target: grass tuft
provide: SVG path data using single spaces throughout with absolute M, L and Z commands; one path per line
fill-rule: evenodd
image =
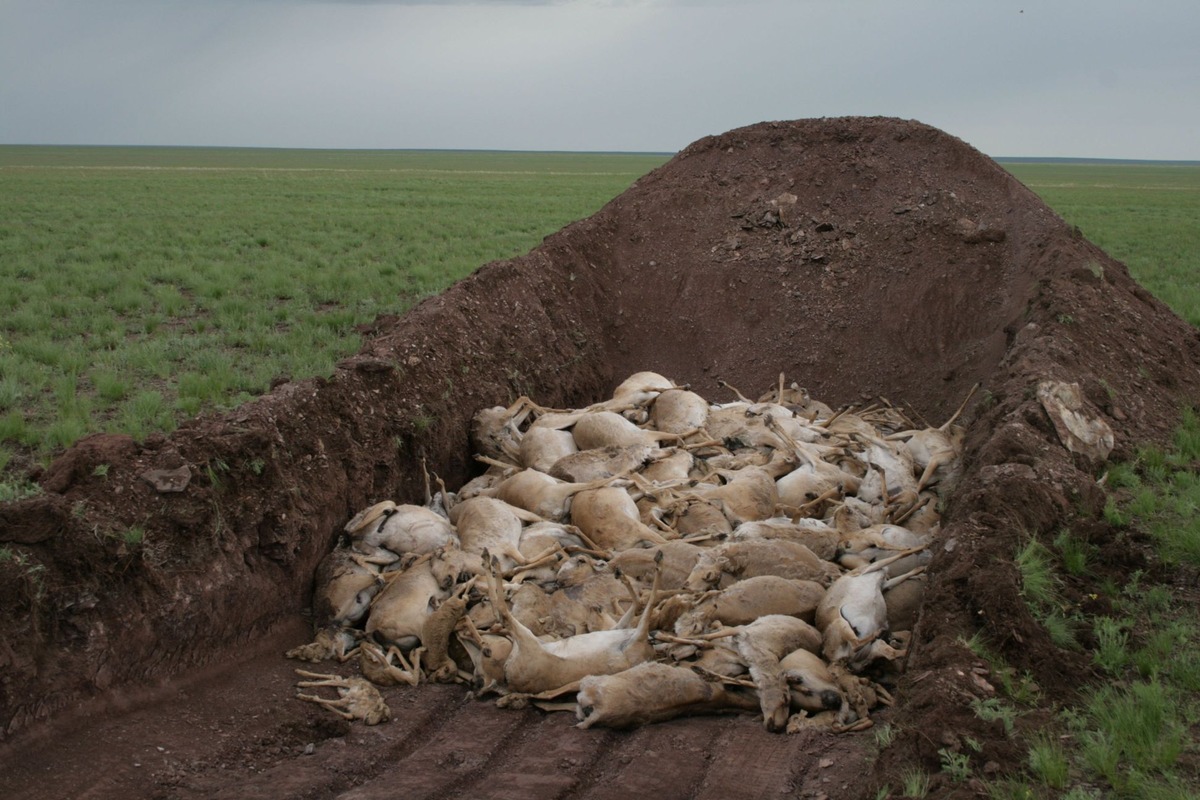
M 902 796 L 908 798 L 924 798 L 928 796 L 930 788 L 930 776 L 923 770 L 918 767 L 911 767 L 905 769 L 901 776 Z
M 1066 750 L 1059 741 L 1047 735 L 1043 734 L 1035 737 L 1031 744 L 1028 757 L 1030 769 L 1039 782 L 1052 789 L 1065 789 L 1070 776 L 1070 760 Z

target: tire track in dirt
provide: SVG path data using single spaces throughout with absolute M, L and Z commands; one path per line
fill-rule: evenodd
M 338 795 L 338 800 L 382 800 L 402 796 L 409 799 L 459 796 L 456 785 L 467 783 L 487 770 L 488 766 L 505 752 L 517 746 L 520 740 L 519 731 L 537 720 L 531 715 L 497 709 L 492 703 L 474 702 L 461 706 L 464 711 L 456 714 L 450 723 L 439 727 L 432 737 L 421 737 L 421 741 L 400 758 L 388 757 L 380 766 L 384 767 L 369 783 Z
M 400 694 L 403 705 L 398 708 L 395 693 L 387 695 L 394 714 L 391 723 L 369 728 L 356 723 L 346 737 L 329 739 L 317 746 L 312 755 L 295 756 L 235 786 L 224 785 L 220 790 L 201 787 L 197 793 L 186 797 L 272 800 L 281 796 L 329 799 L 342 796 L 363 784 L 373 785 L 399 764 L 404 763 L 430 743 L 446 736 L 445 731 L 472 727 L 473 705 L 463 701 L 459 687 L 422 687 L 421 695 L 408 691 Z
M 621 800 L 629 796 L 654 798 L 658 800 L 684 800 L 691 797 L 708 772 L 714 741 L 723 742 L 731 736 L 730 720 L 718 718 L 692 718 L 671 721 L 641 728 L 624 734 L 608 759 L 608 770 L 588 790 L 577 795 L 582 800 Z
M 575 768 L 582 762 L 592 763 L 599 745 L 603 745 L 603 737 L 591 737 L 569 725 L 573 719 L 564 714 L 555 714 L 548 717 L 538 712 L 526 712 L 521 729 L 489 753 L 486 760 L 470 774 L 461 776 L 445 787 L 444 797 L 480 796 L 495 800 L 548 800 L 564 796 L 580 781 Z

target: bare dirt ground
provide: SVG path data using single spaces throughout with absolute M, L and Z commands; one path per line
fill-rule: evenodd
M 169 437 L 90 436 L 37 476 L 44 494 L 0 508 L 0 543 L 20 557 L 0 564 L 0 797 L 458 797 L 597 797 L 645 793 L 663 797 L 869 797 L 914 764 L 937 773 L 940 748 L 964 752 L 978 776 L 1021 770 L 1020 738 L 974 716 L 968 702 L 995 692 L 986 669 L 960 642 L 978 631 L 1017 670 L 1030 673 L 1046 699 L 1068 698 L 1091 673 L 1085 656 L 1056 649 L 1024 604 L 1012 556 L 1023 535 L 1050 538 L 1067 523 L 1099 548 L 1096 579 L 1154 566 L 1143 541 L 1100 522 L 1102 465 L 1066 451 L 1035 395 L 1045 378 L 1079 383 L 1090 412 L 1113 426 L 1118 459 L 1143 440 L 1162 441 L 1200 389 L 1199 336 L 993 162 L 951 136 L 911 121 L 852 118 L 761 124 L 700 140 L 590 218 L 565 228 L 524 257 L 492 264 L 401 318 L 377 320 L 362 350 L 328 378 L 286 384 L 232 414 L 197 418 Z M 377 500 L 420 497 L 421 457 L 451 485 L 471 475 L 466 429 L 472 412 L 526 394 L 552 406 L 583 405 L 639 369 L 652 369 L 719 398 L 718 379 L 759 393 L 783 371 L 832 405 L 882 395 L 937 423 L 980 381 L 984 391 L 971 409 L 964 469 L 946 512 L 897 706 L 876 719 L 897 724 L 897 739 L 882 750 L 870 735 L 768 735 L 753 717 L 696 717 L 629 732 L 577 731 L 566 715 L 502 711 L 445 686 L 385 690 L 394 720 L 373 728 L 350 725 L 291 697 L 295 678 L 282 650 L 305 641 L 314 569 L 352 513 Z M 933 796 L 976 796 L 982 785 L 934 779 Z M 1085 585 L 1070 585 L 1071 598 L 1085 612 L 1104 613 Z M 125 541 L 131 527 L 146 532 L 141 543 Z

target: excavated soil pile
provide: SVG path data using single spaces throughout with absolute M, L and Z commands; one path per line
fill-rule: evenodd
M 1043 379 L 1080 384 L 1086 414 L 1112 426 L 1118 458 L 1142 440 L 1162 440 L 1200 388 L 1199 335 L 1132 281 L 1125 267 L 1082 238 L 999 166 L 950 135 L 911 121 L 849 118 L 762 124 L 699 140 L 588 219 L 567 227 L 523 257 L 488 266 L 402 317 L 377 320 L 359 354 L 341 363 L 332 378 L 289 383 L 229 415 L 197 418 L 168 437 L 89 436 L 38 476 L 44 494 L 0 508 L 0 544 L 16 555 L 0 565 L 0 793 L 7 797 L 448 796 L 487 789 L 486 796 L 589 797 L 648 792 L 670 797 L 817 795 L 863 797 L 915 762 L 936 773 L 939 747 L 960 749 L 979 775 L 1020 767 L 1021 753 L 998 723 L 978 720 L 967 703 L 993 694 L 988 673 L 958 641 L 979 631 L 1011 665 L 1032 675 L 1046 698 L 1068 696 L 1089 673 L 1085 656 L 1056 649 L 1021 600 L 1012 556 L 1022 535 L 1050 535 L 1069 522 L 1101 552 L 1099 569 L 1121 575 L 1141 564 L 1142 553 L 1096 521 L 1105 496 L 1095 481 L 1103 466 L 1065 449 L 1036 392 Z M 830 404 L 883 395 L 937 425 L 979 381 L 960 481 L 948 504 L 910 657 L 891 718 L 903 733 L 876 760 L 870 736 L 768 736 L 751 716 L 682 720 L 631 733 L 575 731 L 564 716 L 501 712 L 449 686 L 391 690 L 392 724 L 349 728 L 290 696 L 295 678 L 281 651 L 305 640 L 314 569 L 350 516 L 375 500 L 421 497 L 421 459 L 453 485 L 471 476 L 467 429 L 472 412 L 525 394 L 563 408 L 604 398 L 618 379 L 650 369 L 718 398 L 722 379 L 752 394 L 767 390 L 782 370 Z M 971 789 L 934 785 L 942 795 Z

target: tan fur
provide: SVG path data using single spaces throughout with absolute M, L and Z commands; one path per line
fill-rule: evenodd
M 362 678 L 343 678 L 339 676 L 315 673 L 297 669 L 296 674 L 313 679 L 298 682 L 297 687 L 302 688 L 333 687 L 337 689 L 339 698 L 332 700 L 298 692 L 295 696 L 299 699 L 319 704 L 348 720 L 361 719 L 368 725 L 373 725 L 388 721 L 391 715 L 389 707 L 372 684 Z
M 746 540 L 725 543 L 708 550 L 701 555 L 685 584 L 686 588 L 698 591 L 729 584 L 737 580 L 760 575 L 771 575 L 796 580 L 811 580 L 826 585 L 840 572 L 836 566 L 820 559 L 803 545 L 785 540 Z
M 572 502 L 571 521 L 593 542 L 604 550 L 619 551 L 647 544 L 656 545 L 665 543 L 667 539 L 662 535 L 641 522 L 635 502 L 623 488 L 607 487 L 578 493 Z
M 694 603 L 691 610 L 681 615 L 673 628 L 679 636 L 692 636 L 702 633 L 714 623 L 726 625 L 743 625 L 769 614 L 784 614 L 800 618 L 810 623 L 814 621 L 816 608 L 825 594 L 825 588 L 819 583 L 809 580 L 791 580 L 775 576 L 768 575 L 750 577 Z
M 638 665 L 613 675 L 584 677 L 580 682 L 576 713 L 580 728 L 598 727 L 625 728 L 671 719 L 683 715 L 738 710 L 753 710 L 758 705 L 752 693 L 736 689 L 729 689 L 719 683 L 707 681 L 689 669 L 651 662 Z

